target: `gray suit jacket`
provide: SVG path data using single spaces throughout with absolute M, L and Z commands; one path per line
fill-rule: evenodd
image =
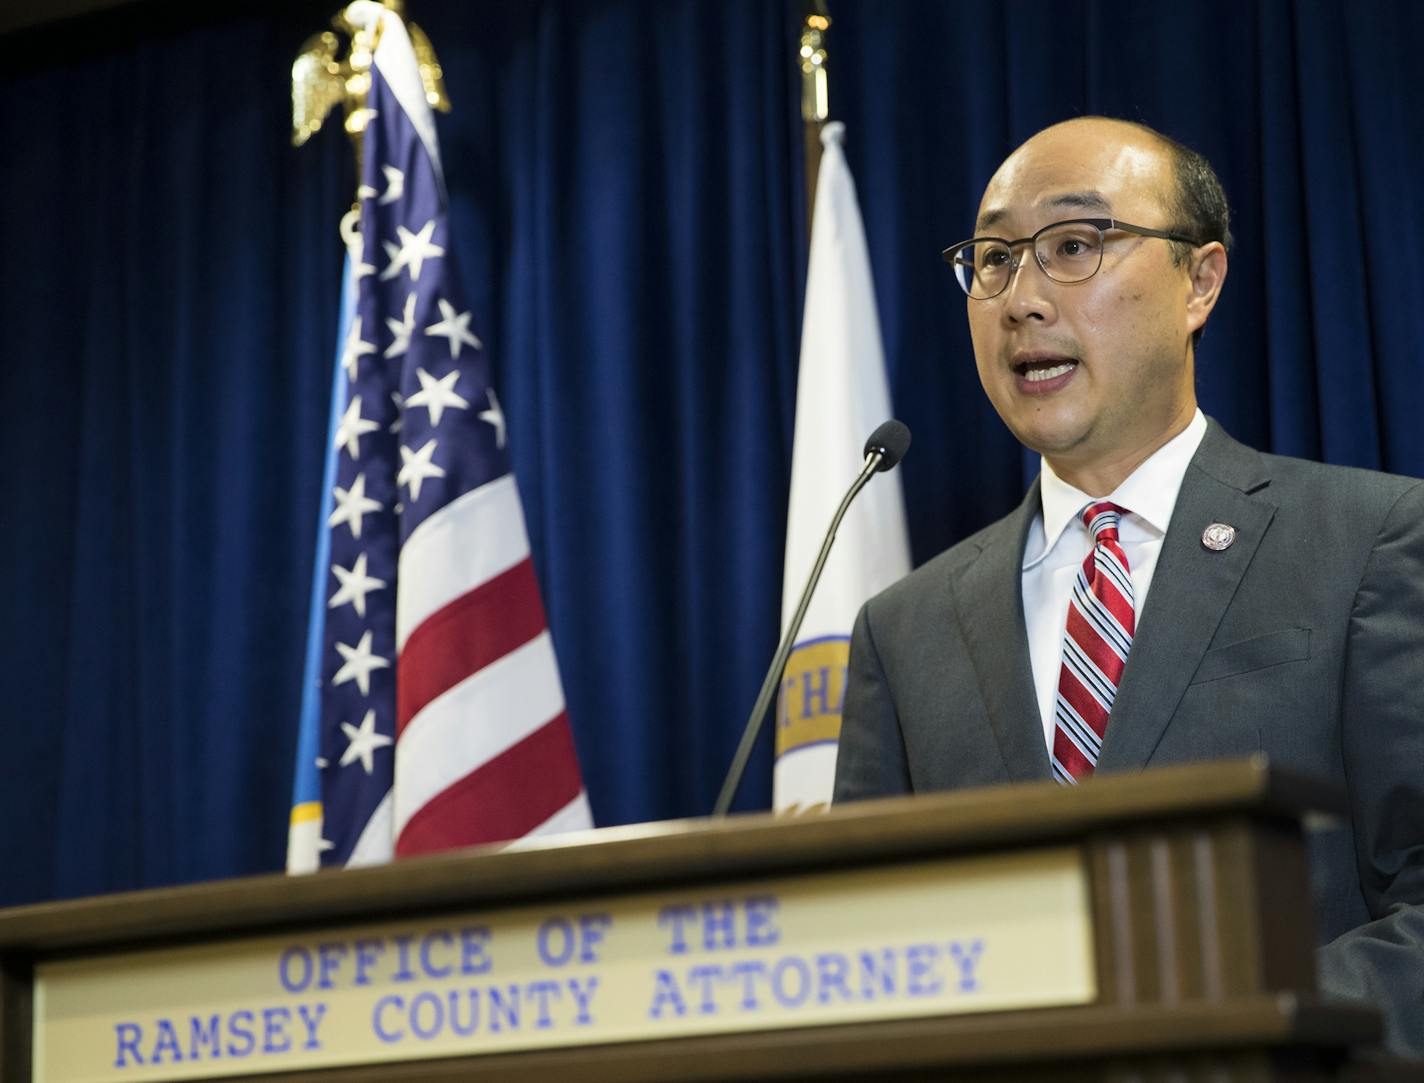
M 1324 991 L 1374 1000 L 1385 1010 L 1391 1048 L 1424 1057 L 1424 481 L 1259 454 L 1234 441 L 1213 422 L 1185 475 L 1107 729 L 1098 770 L 1108 772 L 1266 752 L 1275 765 L 1337 781 L 1349 795 L 1350 823 L 1311 835 L 1314 900 L 1322 944 L 1318 960 Z M 854 625 L 834 800 L 1051 778 L 1032 677 L 1021 600 L 1021 556 L 1040 499 L 1036 482 L 1017 511 L 946 551 L 866 604 Z M 1217 553 L 1201 545 L 1202 530 L 1215 521 L 1236 527 L 1235 544 Z

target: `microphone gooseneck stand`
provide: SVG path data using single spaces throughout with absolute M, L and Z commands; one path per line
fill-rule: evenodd
M 754 747 L 771 700 L 777 689 L 788 657 L 831 549 L 839 526 L 853 499 L 881 467 L 888 450 L 882 447 L 870 447 L 867 452 L 865 464 L 838 507 L 787 631 L 779 645 L 746 725 L 732 764 L 715 804 L 713 817 L 723 817 L 728 812 Z M 896 454 L 890 466 L 900 457 Z

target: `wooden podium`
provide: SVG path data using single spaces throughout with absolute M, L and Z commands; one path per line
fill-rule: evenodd
M 652 824 L 297 878 L 275 875 L 27 907 L 0 913 L 0 1067 L 5 1081 L 191 1078 L 632 1081 L 759 1079 L 1312 1080 L 1393 1078 L 1354 1057 L 1380 1038 L 1373 1009 L 1316 999 L 1312 921 L 1302 816 L 1339 811 L 1339 795 L 1253 760 L 1102 778 L 1071 790 L 1047 783 L 860 804 L 794 820 L 764 815 Z

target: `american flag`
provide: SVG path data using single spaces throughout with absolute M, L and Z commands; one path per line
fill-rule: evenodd
M 325 597 L 319 654 L 320 694 L 312 698 L 315 733 L 298 756 L 317 754 L 301 771 L 319 771 L 319 802 L 304 800 L 299 777 L 288 868 L 380 863 L 391 857 L 592 826 L 509 457 L 506 421 L 490 377 L 490 363 L 459 290 L 448 231 L 447 205 L 433 120 L 405 28 L 396 15 L 380 11 L 382 25 L 372 67 L 360 186 L 359 238 L 351 238 L 355 305 L 341 346 L 326 521 L 328 557 L 317 570 Z

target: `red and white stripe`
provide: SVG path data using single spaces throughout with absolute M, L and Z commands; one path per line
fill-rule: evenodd
M 397 608 L 397 739 L 389 824 L 399 856 L 593 826 L 577 762 L 554 651 L 530 557 L 526 528 L 515 480 L 507 475 L 464 495 L 418 526 L 400 553 Z

